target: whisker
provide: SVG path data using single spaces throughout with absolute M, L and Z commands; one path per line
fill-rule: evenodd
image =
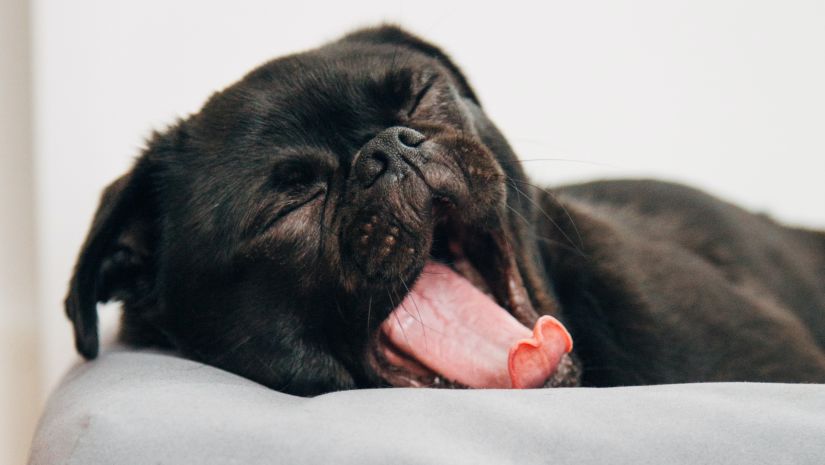
M 521 213 L 509 205 L 509 204 L 505 203 L 505 205 L 509 210 L 515 214 L 524 221 L 524 223 L 529 227 L 533 226 L 532 225 L 529 220 L 524 217 Z
M 392 314 L 396 320 L 397 323 L 407 344 L 408 347 L 412 347 L 407 336 L 403 326 L 396 312 L 392 312 Z M 395 308 L 396 306 L 388 289 L 387 294 L 391 304 Z
M 399 305 L 396 307 L 399 307 L 415 321 L 419 323 L 420 324 L 422 324 L 421 320 L 417 319 L 415 315 L 414 315 L 408 310 L 406 308 L 402 299 L 396 294 L 396 297 L 399 298 Z
M 574 253 L 584 258 L 588 258 L 588 255 L 577 248 L 576 247 L 554 239 L 531 232 L 530 234 L 533 239 L 550 244 L 554 246 L 559 247 Z
M 564 248 L 573 252 L 582 257 L 586 258 L 587 256 L 584 252 L 578 249 L 571 240 L 569 245 L 547 237 L 542 236 L 532 231 L 528 233 L 535 239 L 555 245 Z M 505 206 L 519 216 L 528 226 L 532 226 L 526 218 L 517 211 L 510 206 L 505 203 Z M 528 228 L 529 232 L 532 228 Z
M 583 253 L 580 249 L 583 245 L 580 234 L 578 236 L 578 230 L 573 223 L 573 225 L 579 240 L 579 246 L 577 246 L 560 225 L 547 213 L 545 209 L 530 196 L 520 190 L 516 184 L 516 180 L 508 176 L 509 179 L 513 188 L 533 205 L 540 210 L 544 217 L 554 225 L 564 237 L 565 239 L 569 241 L 571 246 L 581 253 Z M 568 212 L 567 216 L 569 220 L 574 223 Z M 531 184 L 527 184 L 534 188 L 536 187 Z M 568 211 L 562 206 L 563 210 L 566 212 Z
M 372 299 L 372 295 L 370 295 L 368 303 L 367 325 L 366 329 L 368 333 L 369 332 L 371 324 L 371 311 Z
M 616 169 L 621 169 L 624 167 L 617 165 L 608 163 L 585 160 L 563 158 L 551 157 L 545 158 L 530 158 L 524 159 L 520 158 L 510 161 L 499 161 L 500 164 L 506 165 L 519 163 L 542 162 L 560 162 L 582 164 L 594 166 L 606 167 Z
M 423 318 L 419 308 L 412 292 L 407 285 L 404 279 L 401 277 L 401 281 L 407 291 L 407 295 L 409 295 L 416 309 L 418 316 L 418 320 L 422 327 L 422 331 L 424 339 L 425 347 L 428 350 L 427 336 L 426 331 L 426 326 L 423 322 Z
M 521 181 L 507 176 L 514 183 L 519 183 L 524 184 L 547 194 L 554 203 L 561 208 L 571 225 L 579 243 L 579 248 L 584 248 L 583 240 L 579 230 L 568 210 L 549 189 L 538 186 L 527 181 Z M 573 245 L 573 242 L 556 222 L 550 218 L 550 217 L 543 208 L 532 199 L 529 199 L 532 203 L 540 209 L 547 219 L 551 221 Z M 514 189 L 520 192 L 520 190 L 513 184 Z

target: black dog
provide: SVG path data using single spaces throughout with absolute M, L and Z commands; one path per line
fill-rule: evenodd
M 549 193 L 531 186 L 508 143 L 487 118 L 463 74 L 439 49 L 393 26 L 359 31 L 320 48 L 267 63 L 210 99 L 201 111 L 153 137 L 132 170 L 107 188 L 72 278 L 65 309 L 74 324 L 77 349 L 88 359 L 98 354 L 96 303 L 113 299 L 124 302 L 121 339 L 133 345 L 165 347 L 289 393 L 309 395 L 335 390 L 379 386 L 525 387 L 583 385 L 595 386 L 728 380 L 825 382 L 825 234 L 785 227 L 686 187 L 650 181 L 610 181 L 564 187 Z

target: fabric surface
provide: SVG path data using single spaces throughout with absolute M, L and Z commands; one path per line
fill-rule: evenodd
M 117 350 L 104 353 L 96 361 L 79 365 L 71 371 L 49 401 L 32 446 L 31 465 L 78 464 L 370 464 L 616 464 L 825 464 L 825 385 L 750 384 L 740 383 L 678 385 L 601 389 L 561 389 L 528 391 L 393 389 L 349 391 L 307 398 L 285 395 L 216 368 L 161 353 Z

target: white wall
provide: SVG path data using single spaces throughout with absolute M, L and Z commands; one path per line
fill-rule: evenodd
M 23 463 L 26 458 L 28 446 L 36 419 L 35 414 L 40 404 L 35 276 L 35 260 L 34 189 L 32 185 L 31 120 L 28 8 L 24 0 L 1 0 L 0 5 L 0 219 L 0 322 L 0 463 Z
M 209 2 L 201 0 L 86 1 L 38 0 L 34 2 L 34 48 L 40 300 L 39 308 L 44 324 L 44 389 L 49 389 L 73 356 L 69 327 L 63 317 L 61 303 L 74 259 L 103 186 L 127 168 L 150 130 L 197 109 L 212 91 L 233 82 L 253 66 L 279 54 L 314 46 L 356 26 L 396 20 L 445 47 L 465 69 L 487 108 L 525 159 L 558 158 L 575 161 L 537 161 L 526 164 L 538 180 L 548 183 L 602 176 L 654 176 L 690 182 L 754 209 L 768 211 L 787 221 L 825 228 L 825 136 L 825 1 L 771 1 L 562 1 L 453 4 L 442 1 L 284 2 L 257 1 Z

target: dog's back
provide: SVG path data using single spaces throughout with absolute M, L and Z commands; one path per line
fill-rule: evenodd
M 582 358 L 598 365 L 589 375 L 590 384 L 716 380 L 825 381 L 825 234 L 786 227 L 763 215 L 753 214 L 694 189 L 675 184 L 652 181 L 605 181 L 562 187 L 544 198 L 544 205 L 556 221 L 539 222 L 544 237 L 569 246 L 568 253 L 549 252 L 549 244 L 544 248 L 555 289 L 566 312 L 575 311 L 573 332 L 577 333 Z

